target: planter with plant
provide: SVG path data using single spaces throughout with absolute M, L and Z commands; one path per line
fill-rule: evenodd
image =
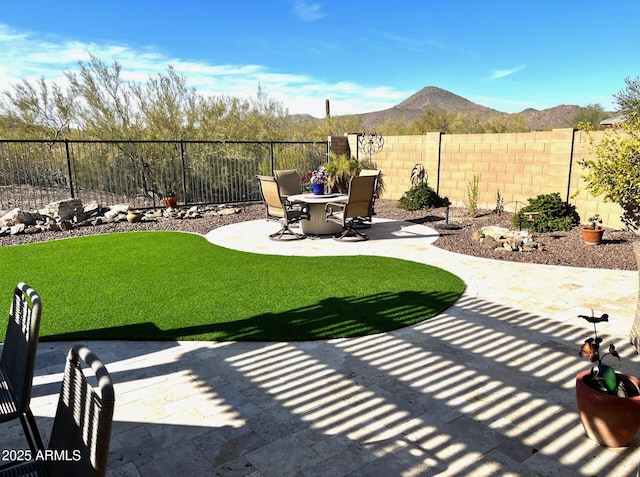
M 589 224 L 581 227 L 583 238 L 586 244 L 591 245 L 596 245 L 601 243 L 603 235 L 605 229 L 600 224 L 603 222 L 597 213 L 588 219 Z
M 601 354 L 600 346 L 603 340 L 597 334 L 596 323 L 608 321 L 608 315 L 604 314 L 599 317 L 593 316 L 593 311 L 591 316 L 578 315 L 594 325 L 594 337 L 586 340 L 580 349 L 580 356 L 588 358 L 594 365 L 591 369 L 578 374 L 576 378 L 576 400 L 581 422 L 587 436 L 602 445 L 609 447 L 623 447 L 628 445 L 633 439 L 640 427 L 640 381 L 634 377 L 615 372 L 613 368 L 603 362 L 605 357 L 621 359 L 614 345 L 610 344 L 607 352 Z
M 326 166 L 328 189 L 332 192 L 347 193 L 351 178 L 358 175 L 361 169 L 361 167 L 358 161 L 354 159 L 350 159 L 344 154 L 329 153 L 329 160 Z
M 324 167 L 320 167 L 316 170 L 310 171 L 306 174 L 302 175 L 301 179 L 304 184 L 308 182 L 311 186 L 311 189 L 314 195 L 320 195 L 324 194 L 328 178 L 326 171 Z
M 165 193 L 163 200 L 164 203 L 166 207 L 170 208 L 174 208 L 177 206 L 178 198 L 174 191 L 170 189 Z

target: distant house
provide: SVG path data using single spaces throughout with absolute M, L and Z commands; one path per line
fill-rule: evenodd
M 603 120 L 599 123 L 601 129 L 608 129 L 620 127 L 626 121 L 626 117 L 623 113 L 619 113 L 611 117 Z

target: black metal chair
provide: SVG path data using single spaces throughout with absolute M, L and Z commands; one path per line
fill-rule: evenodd
M 282 228 L 268 237 L 273 240 L 294 240 L 306 238 L 306 234 L 293 232 L 289 227 L 303 220 L 308 220 L 310 216 L 306 207 L 300 204 L 291 204 L 280 196 L 278 184 L 274 177 L 266 176 L 257 176 L 266 211 L 266 220 L 278 221 L 282 224 Z
M 47 450 L 52 457 L 47 459 L 35 459 L 20 463 L 0 471 L 0 477 L 37 477 L 41 476 L 56 477 L 80 476 L 85 477 L 101 477 L 106 476 L 115 398 L 112 381 L 108 372 L 104 365 L 96 355 L 83 345 L 76 345 L 68 352 L 61 389 L 48 447 L 42 453 L 46 456 Z M 93 371 L 100 394 L 89 383 L 82 369 L 81 360 Z
M 36 358 L 42 309 L 41 298 L 35 290 L 22 281 L 15 287 L 0 362 L 0 423 L 8 422 L 16 419 L 20 420 L 25 436 L 32 451 L 43 448 L 43 444 L 33 415 L 30 409 L 31 394 Z

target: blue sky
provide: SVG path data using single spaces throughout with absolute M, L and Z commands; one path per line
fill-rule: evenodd
M 255 97 L 259 85 L 267 95 L 283 103 L 290 113 L 308 113 L 322 118 L 327 98 L 331 101 L 331 115 L 362 113 L 392 107 L 427 85 L 440 87 L 480 104 L 507 112 L 517 112 L 527 108 L 543 109 L 563 104 L 601 104 L 606 110 L 614 109 L 613 96 L 625 87 L 624 79 L 640 77 L 640 35 L 637 25 L 640 9 L 638 0 L 603 1 L 459 1 L 325 1 L 277 0 L 271 1 L 183 0 L 175 3 L 163 0 L 55 1 L 29 0 L 5 3 L 0 11 L 0 90 L 6 90 L 17 81 L 42 77 L 64 85 L 64 71 L 78 71 L 78 61 L 86 61 L 91 53 L 109 64 L 116 60 L 123 66 L 123 78 L 141 83 L 172 66 L 187 78 L 188 85 L 209 96 Z

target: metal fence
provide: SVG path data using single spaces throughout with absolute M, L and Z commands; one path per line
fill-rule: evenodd
M 180 198 L 181 203 L 192 205 L 247 202 L 259 200 L 259 190 L 255 176 L 259 174 L 271 175 L 274 169 L 296 169 L 301 172 L 316 168 L 327 161 L 328 142 L 312 142 L 186 141 L 113 141 L 65 140 L 52 141 L 40 140 L 0 140 L 0 208 L 38 209 L 54 201 L 69 198 L 80 198 L 85 204 L 94 200 L 104 205 L 122 203 L 138 208 L 154 207 L 161 204 L 163 196 L 169 191 L 175 192 Z

